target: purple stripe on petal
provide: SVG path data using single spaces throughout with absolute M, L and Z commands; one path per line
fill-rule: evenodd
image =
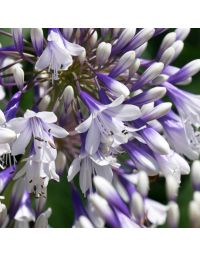
M 2 192 L 6 187 L 10 181 L 13 177 L 15 172 L 15 168 L 12 166 L 8 168 L 7 168 L 4 170 L 0 172 L 0 193 L 2 193 Z

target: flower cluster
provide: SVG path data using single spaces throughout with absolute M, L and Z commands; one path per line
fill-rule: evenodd
M 192 167 L 192 179 L 195 196 L 189 205 L 189 214 L 192 227 L 200 227 L 200 164 L 199 160 L 200 148 L 200 96 L 184 91 L 181 87 L 191 83 L 193 76 L 200 71 L 200 59 L 194 60 L 179 68 L 172 64 L 183 49 L 184 41 L 191 30 L 182 28 L 173 30 L 146 28 L 144 29 L 122 28 L 107 29 L 65 28 L 61 29 L 55 28 L 48 29 L 32 28 L 27 37 L 22 28 L 13 28 L 10 33 L 0 29 L 0 36 L 11 38 L 13 44 L 0 46 L 0 98 L 1 102 L 0 123 L 0 227 L 50 227 L 48 220 L 53 213 L 51 208 L 46 208 L 46 201 L 48 197 L 48 184 L 52 179 L 58 182 L 63 175 L 66 185 L 71 187 L 71 198 L 65 198 L 72 201 L 74 208 L 74 220 L 73 227 L 157 227 L 166 223 L 170 227 L 178 227 L 180 216 L 179 207 L 177 202 L 178 190 L 181 185 L 181 176 L 190 174 L 190 162 L 194 161 Z M 150 197 L 149 190 L 160 176 L 166 180 L 166 194 L 168 202 L 164 205 Z M 148 51 L 148 42 L 159 38 L 163 39 L 153 59 L 147 59 L 144 53 Z

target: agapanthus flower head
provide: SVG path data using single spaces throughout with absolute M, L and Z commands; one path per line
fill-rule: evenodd
M 22 28 L 15 28 L 8 32 L 0 31 L 0 35 L 8 36 L 13 39 L 13 44 L 0 46 L 0 99 L 1 103 L 0 118 L 0 201 L 0 227 L 25 227 L 50 228 L 49 219 L 57 209 L 51 203 L 51 185 L 56 181 L 54 195 L 57 196 L 56 186 L 60 186 L 60 180 L 71 192 L 71 197 L 59 198 L 59 202 L 71 200 L 74 210 L 74 221 L 69 225 L 79 228 L 111 227 L 120 228 L 145 228 L 166 225 L 173 228 L 178 227 L 180 221 L 179 194 L 182 190 L 182 175 L 190 174 L 190 165 L 193 160 L 191 176 L 193 197 L 189 205 L 189 216 L 192 227 L 200 227 L 200 164 L 199 160 L 200 148 L 199 130 L 200 126 L 200 96 L 189 92 L 182 87 L 192 82 L 192 77 L 200 71 L 200 59 L 194 60 L 178 68 L 172 63 L 182 52 L 185 40 L 191 30 L 185 28 L 169 31 L 163 28 L 145 28 L 141 29 L 131 28 L 51 28 L 47 29 L 32 28 L 28 37 Z M 154 195 L 151 191 L 157 181 L 161 185 L 167 196 L 165 204 L 155 200 Z M 151 43 L 158 41 L 163 38 L 154 56 L 148 53 Z M 1 195 L 8 197 L 4 203 Z M 10 186 L 13 190 L 9 196 Z M 165 182 L 160 183 L 165 178 Z

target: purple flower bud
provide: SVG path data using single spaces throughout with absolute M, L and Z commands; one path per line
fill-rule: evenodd
M 154 158 L 141 147 L 138 146 L 133 143 L 130 142 L 124 145 L 123 146 L 123 147 L 128 153 L 130 157 L 134 163 L 138 170 L 143 170 L 147 171 L 148 175 L 156 175 L 158 171 L 159 170 L 156 162 Z
M 129 212 L 126 206 L 122 200 L 121 199 L 119 195 L 109 182 L 105 179 L 99 176 L 95 176 L 93 181 L 98 193 L 103 197 L 112 205 L 113 205 L 123 212 L 124 214 L 129 215 Z
M 168 79 L 169 82 L 171 83 L 175 83 L 183 81 L 199 72 L 200 70 L 200 59 L 196 59 L 198 60 L 194 60 L 190 62 L 183 67 L 177 72 Z
M 19 66 L 17 64 L 14 68 L 13 73 L 14 78 L 17 85 L 20 91 L 21 89 L 22 91 L 24 84 L 24 72 L 22 68 Z
M 31 31 L 31 40 L 34 48 L 37 55 L 38 56 L 40 56 L 42 54 L 43 50 L 43 45 L 44 41 L 43 30 L 40 28 L 32 28 Z
M 19 92 L 15 93 L 13 97 L 11 98 L 6 107 L 5 114 L 7 122 L 8 121 L 13 118 L 17 116 L 16 115 L 20 101 L 22 93 L 20 90 Z
M 148 103 L 153 102 L 163 97 L 166 93 L 166 88 L 162 87 L 155 87 L 151 89 L 141 93 L 125 101 L 125 103 L 129 104 L 133 104 L 136 105 L 141 106 Z
M 23 33 L 22 28 L 13 28 L 12 31 L 13 38 L 16 49 L 21 53 L 23 53 L 23 46 L 24 48 L 23 39 Z
M 111 227 L 118 228 L 120 227 L 120 225 L 119 221 L 117 217 L 111 208 L 106 200 L 97 194 L 92 194 L 89 196 L 89 200 L 90 202 L 95 208 L 99 214 Z
M 97 76 L 100 81 L 107 87 L 113 96 L 118 97 L 122 95 L 125 97 L 127 97 L 130 93 L 129 89 L 123 84 L 120 82 L 108 76 L 108 75 L 97 73 Z
M 110 71 L 109 76 L 113 78 L 117 77 L 119 75 L 125 71 L 134 63 L 135 59 L 135 52 L 133 51 L 129 51 L 127 52 L 120 58 L 118 62 L 114 68 Z
M 132 87 L 132 90 L 136 90 L 140 88 L 146 84 L 150 82 L 158 76 L 162 71 L 164 67 L 164 64 L 160 62 L 156 63 L 154 63 L 147 69 L 145 71 Z
M 134 50 L 142 45 L 150 39 L 154 34 L 155 33 L 155 29 L 150 28 L 147 28 L 143 29 L 138 32 L 127 46 L 124 51 Z
M 113 46 L 112 51 L 112 55 L 117 53 L 127 45 L 131 40 L 134 36 L 136 32 L 136 29 L 132 28 L 127 28 L 126 30 L 125 28 L 119 37 L 117 41 Z
M 97 65 L 101 66 L 105 64 L 108 60 L 110 56 L 112 47 L 113 46 L 109 43 L 102 42 L 98 45 L 96 53 L 96 59 Z

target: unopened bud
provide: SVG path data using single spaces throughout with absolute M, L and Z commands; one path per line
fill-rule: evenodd
M 184 47 L 184 43 L 180 40 L 177 41 L 173 43 L 175 44 L 172 45 L 172 49 L 173 47 L 175 51 L 174 55 L 173 60 L 177 58 L 180 54 L 182 51 Z
M 44 211 L 45 207 L 45 206 L 47 199 L 46 197 L 38 197 L 40 198 L 36 198 L 35 203 L 35 208 L 37 217 L 38 216 Z
M 149 189 L 149 179 L 146 173 L 147 172 L 141 171 L 139 174 L 138 178 L 137 187 L 138 192 L 144 197 L 146 197 L 148 193 Z
M 43 51 L 43 47 L 44 37 L 42 28 L 32 28 L 31 31 L 31 40 L 34 48 L 37 55 L 38 56 L 40 56 L 41 55 Z
M 173 104 L 169 102 L 166 102 L 162 103 L 158 105 L 151 111 L 142 117 L 143 120 L 148 121 L 160 118 L 161 117 L 168 113 L 171 109 L 172 105 Z
M 190 84 L 192 81 L 192 77 L 188 77 L 186 80 L 178 82 L 178 83 L 175 84 L 183 86 Z
M 94 31 L 91 32 L 92 34 L 89 39 L 89 43 L 92 49 L 93 48 L 96 46 L 96 45 L 98 37 L 97 31 L 92 32 Z
M 117 64 L 111 71 L 109 75 L 110 76 L 114 78 L 116 77 L 125 71 L 134 63 L 135 59 L 135 52 L 133 51 L 129 51 L 127 52 L 123 55 L 122 56 L 119 60 Z
M 159 54 L 157 54 L 161 56 L 164 51 L 168 48 L 172 46 L 172 45 L 176 40 L 176 34 L 175 32 L 171 32 L 167 34 L 164 38 L 162 42 L 159 50 Z
M 121 210 L 124 214 L 128 214 L 128 210 L 126 206 L 121 199 L 119 195 L 114 188 L 107 180 L 102 177 L 98 176 L 95 176 L 93 180 L 98 193 L 103 197 L 109 202 L 114 205 Z
M 159 99 L 163 97 L 166 93 L 166 88 L 162 87 L 155 87 L 153 88 L 148 90 L 144 92 L 140 93 L 134 97 L 126 101 L 126 103 L 129 103 L 141 106 L 142 105 L 149 103 L 154 102 Z
M 200 205 L 200 191 L 194 191 L 193 195 L 193 199 L 197 204 L 198 202 L 199 207 Z
M 176 200 L 178 193 L 178 191 L 179 185 L 176 180 L 172 175 L 168 175 L 166 178 L 166 191 L 168 200 L 171 201 Z
M 13 75 L 16 83 L 19 89 L 22 90 L 24 85 L 24 72 L 22 68 L 18 65 L 16 65 L 13 70 Z
M 66 166 L 67 160 L 66 161 L 66 156 L 62 151 L 58 151 L 57 157 L 55 162 L 56 166 L 56 171 L 58 174 L 62 174 Z
M 147 69 L 145 71 L 141 76 L 137 82 L 133 85 L 133 89 L 135 89 L 135 90 L 140 88 L 144 85 L 150 82 L 158 76 L 162 71 L 164 67 L 164 64 L 160 62 L 155 62 L 157 63 L 154 63 Z
M 126 48 L 126 50 L 135 50 L 139 47 L 141 46 L 146 42 L 154 35 L 155 31 L 155 29 L 151 28 L 146 28 L 142 29 L 138 32 L 130 43 Z
M 191 169 L 191 173 L 192 183 L 195 190 L 200 190 L 200 162 L 199 160 L 195 160 L 192 164 Z
M 91 222 L 86 216 L 80 216 L 79 219 L 79 227 L 82 228 L 94 228 L 93 224 Z
M 173 47 L 169 47 L 169 48 L 165 50 L 161 56 L 159 61 L 163 63 L 164 63 L 165 66 L 167 66 L 173 59 L 175 55 L 175 49 Z
M 190 32 L 190 28 L 179 28 L 175 30 L 176 36 L 176 40 L 180 40 L 184 41 L 186 39 Z
M 98 45 L 96 53 L 96 59 L 97 65 L 101 66 L 105 64 L 108 60 L 110 56 L 112 47 L 113 46 L 109 43 L 102 42 Z
M 130 93 L 129 89 L 123 84 L 120 82 L 108 76 L 103 74 L 97 73 L 97 76 L 100 81 L 109 89 L 114 96 L 118 97 L 122 95 L 125 97 L 127 97 Z
M 134 28 L 128 28 L 124 29 L 116 43 L 113 47 L 113 51 L 116 52 L 114 51 L 119 51 L 125 46 L 129 43 L 134 36 L 136 32 L 136 29 Z
M 66 108 L 70 105 L 74 98 L 74 90 L 72 86 L 70 85 L 68 85 L 65 89 L 63 93 L 63 95 L 65 107 Z
M 195 201 L 191 201 L 189 205 L 189 215 L 191 224 L 193 228 L 200 228 L 200 208 L 199 204 Z
M 90 203 L 89 203 L 87 208 L 87 212 L 89 217 L 92 222 L 96 227 L 100 228 L 104 227 L 105 222 L 103 218 L 101 217 L 94 206 Z
M 17 50 L 21 53 L 23 52 L 23 33 L 22 28 L 13 28 L 12 31 L 12 33 L 14 41 L 15 46 Z
M 130 210 L 132 214 L 136 219 L 140 221 L 143 218 L 144 214 L 144 205 L 142 196 L 137 192 L 134 192 L 132 196 L 131 197 L 130 208 L 131 206 Z
M 85 63 L 86 57 L 86 50 L 84 49 L 80 54 L 78 57 L 80 64 L 83 65 L 84 61 Z
M 170 77 L 169 82 L 177 83 L 178 82 L 184 81 L 190 77 L 194 75 L 200 71 L 200 59 L 195 59 L 197 60 L 194 60 L 190 62 L 183 67 L 176 73 L 174 74 Z
M 151 84 L 156 85 L 160 85 L 166 81 L 168 80 L 169 76 L 165 74 L 161 74 L 159 75 L 154 79 L 152 80 Z
M 114 214 L 111 208 L 106 200 L 97 194 L 90 194 L 89 196 L 89 200 L 92 205 L 93 205 L 100 216 L 109 224 L 113 227 L 119 227 L 119 223 Z
M 47 106 L 48 107 L 51 100 L 51 97 L 49 95 L 45 95 L 40 102 L 38 106 L 38 107 L 40 111 L 44 111 L 47 110 Z
M 168 225 L 170 228 L 174 228 L 178 227 L 180 217 L 179 208 L 177 204 L 178 203 L 176 203 L 172 201 L 168 204 L 167 220 Z
M 158 153 L 162 155 L 165 155 L 170 153 L 170 148 L 168 143 L 163 136 L 158 133 L 157 131 L 150 127 L 146 127 L 148 128 L 145 128 L 139 132 L 142 136 L 143 137 L 147 144 L 153 151 Z
M 48 220 L 52 213 L 51 207 L 50 209 L 49 207 L 46 211 L 41 214 L 40 214 L 35 223 L 35 228 L 48 228 Z
M 141 57 L 141 56 L 146 49 L 148 45 L 148 42 L 146 42 L 139 47 L 135 49 L 135 53 L 137 58 Z

